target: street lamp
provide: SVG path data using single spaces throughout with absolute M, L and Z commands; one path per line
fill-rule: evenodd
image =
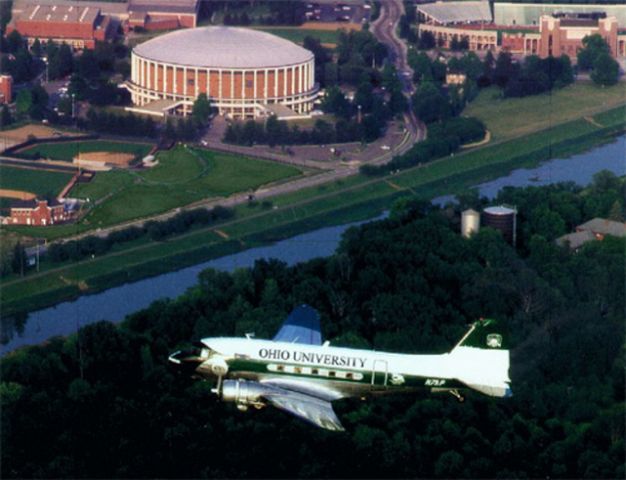
M 358 110 L 357 121 L 360 125 L 362 119 L 362 115 L 361 110 L 362 112 L 362 106 L 360 104 L 357 106 Z

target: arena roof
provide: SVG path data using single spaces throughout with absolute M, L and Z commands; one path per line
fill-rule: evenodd
M 443 24 L 448 24 L 474 22 L 490 22 L 492 18 L 491 12 L 488 1 L 453 1 L 451 2 L 440 2 L 418 5 L 417 7 L 418 11 L 438 23 Z
M 203 27 L 194 29 L 180 30 L 157 37 L 135 47 L 134 53 L 143 58 L 158 62 L 195 67 L 208 67 L 241 69 L 246 68 L 270 68 L 303 63 L 313 59 L 313 53 L 289 41 L 265 32 L 242 28 L 228 27 Z

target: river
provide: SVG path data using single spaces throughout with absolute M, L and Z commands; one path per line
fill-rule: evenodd
M 109 289 L 100 293 L 85 296 L 28 314 L 27 318 L 3 325 L 3 344 L 0 348 L 0 356 L 24 345 L 40 343 L 53 336 L 71 334 L 80 327 L 103 319 L 118 322 L 124 319 L 126 315 L 149 306 L 153 301 L 167 297 L 173 298 L 180 295 L 196 283 L 197 276 L 203 269 L 212 268 L 228 271 L 252 266 L 257 259 L 275 258 L 290 264 L 331 255 L 336 249 L 344 231 L 351 227 L 365 222 L 357 222 L 338 226 L 324 228 L 287 239 L 268 246 L 255 248 L 176 271 Z M 544 185 L 564 181 L 573 181 L 582 185 L 588 184 L 596 172 L 607 169 L 618 175 L 626 175 L 626 136 L 621 136 L 615 142 L 603 145 L 587 152 L 564 159 L 554 159 L 535 168 L 515 170 L 507 176 L 476 186 L 482 195 L 493 198 L 501 187 L 512 186 Z M 442 196 L 432 201 L 439 204 L 453 200 L 453 196 Z

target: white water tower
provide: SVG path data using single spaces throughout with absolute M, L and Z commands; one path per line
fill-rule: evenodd
M 462 212 L 461 225 L 461 232 L 463 237 L 468 238 L 473 234 L 479 231 L 480 227 L 480 213 L 470 208 Z

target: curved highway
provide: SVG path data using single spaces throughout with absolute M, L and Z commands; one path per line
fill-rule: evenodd
M 400 18 L 404 12 L 404 8 L 402 0 L 386 0 L 381 3 L 381 9 L 379 17 L 371 25 L 371 32 L 376 36 L 379 41 L 387 46 L 389 51 L 389 57 L 397 69 L 398 75 L 402 84 L 404 93 L 410 103 L 414 88 L 412 80 L 413 76 L 413 71 L 409 65 L 407 58 L 408 50 L 404 41 L 397 36 L 397 28 Z M 426 129 L 424 124 L 416 118 L 411 108 L 405 115 L 405 120 L 412 134 L 412 140 L 411 145 L 426 138 Z

